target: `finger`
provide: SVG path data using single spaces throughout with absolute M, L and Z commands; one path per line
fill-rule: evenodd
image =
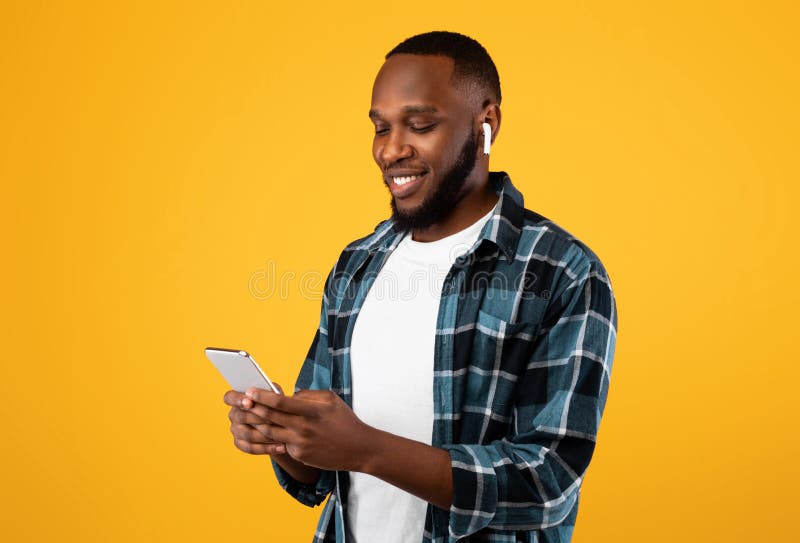
M 247 409 L 253 406 L 253 402 L 251 399 L 246 397 L 244 394 L 234 390 L 230 390 L 226 392 L 223 398 L 224 403 L 228 405 L 238 407 L 243 409 Z
M 269 412 L 267 423 L 287 428 L 295 427 L 299 422 L 300 416 L 284 412 L 274 409 L 270 409 Z
M 231 409 L 229 413 L 229 420 L 237 422 L 244 422 L 252 424 L 257 423 L 267 423 L 271 422 L 271 418 L 270 411 L 275 412 L 267 407 L 253 402 L 253 406 L 247 409 L 234 406 Z M 245 414 L 252 414 L 255 416 L 249 417 L 245 417 Z
M 246 392 L 246 396 L 256 402 L 271 408 L 291 414 L 305 416 L 311 416 L 316 414 L 319 407 L 317 402 L 289 396 L 275 394 L 274 392 L 255 388 L 249 388 Z
M 239 407 L 241 404 L 241 400 L 246 397 L 241 393 L 234 390 L 228 390 L 225 394 L 223 398 L 224 403 L 228 405 L 233 406 Z
M 263 424 L 259 424 L 253 426 L 257 431 L 268 437 L 276 448 L 274 452 L 270 452 L 270 454 L 282 454 L 286 452 L 284 443 L 279 442 L 274 440 L 269 434 L 274 433 L 274 429 L 279 427 L 273 425 Z
M 283 443 L 281 444 L 293 443 L 297 441 L 297 435 L 293 430 L 272 424 L 266 425 L 259 425 L 258 432 L 263 434 L 264 438 L 274 443 Z
M 267 424 L 254 424 L 253 427 L 258 431 L 265 435 L 267 435 L 269 431 L 269 425 Z
M 253 402 L 252 403 L 251 407 L 245 409 L 243 408 L 246 412 L 252 413 L 261 419 L 268 422 L 270 421 L 270 412 L 274 411 L 264 405 Z
M 260 454 L 267 454 L 267 445 L 263 444 L 252 443 L 236 438 L 234 440 L 234 445 L 239 449 L 246 453 L 255 455 Z
M 243 410 L 236 407 L 232 407 L 229 413 L 229 421 L 238 423 L 254 425 L 272 422 L 270 420 L 257 414 L 254 409 L 250 410 Z M 265 412 L 267 409 L 262 406 L 261 409 Z
M 267 428 L 263 431 L 258 430 L 251 425 L 234 423 L 231 426 L 231 432 L 236 439 L 252 443 L 259 443 L 263 444 L 272 443 L 279 443 L 271 437 L 271 428 Z
M 269 444 L 251 443 L 236 439 L 234 442 L 235 446 L 244 452 L 251 454 L 258 455 L 286 454 L 285 446 L 281 444 Z
M 285 444 L 279 443 L 277 444 L 268 444 L 264 445 L 264 449 L 268 452 L 266 453 L 272 455 L 275 454 L 286 454 L 286 449 Z
M 323 403 L 329 403 L 335 395 L 329 390 L 313 390 L 303 389 L 296 392 L 293 397 L 309 401 L 313 401 Z
M 265 394 L 273 395 L 277 396 L 277 394 L 271 390 L 262 389 L 255 387 L 251 387 L 247 389 L 242 400 L 242 405 L 246 408 L 252 408 L 257 403 L 262 403 L 262 405 L 267 405 L 262 402 L 258 402 L 258 398 Z

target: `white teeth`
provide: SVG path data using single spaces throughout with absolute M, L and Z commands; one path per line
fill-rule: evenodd
M 393 177 L 393 180 L 396 185 L 403 185 L 418 178 L 417 174 L 411 176 L 397 177 Z

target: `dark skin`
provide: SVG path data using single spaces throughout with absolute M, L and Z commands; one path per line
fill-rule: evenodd
M 476 164 L 466 178 L 460 199 L 447 216 L 429 227 L 413 230 L 413 238 L 418 241 L 434 241 L 461 231 L 489 212 L 497 200 L 488 177 L 489 157 L 483 154 L 481 122 L 490 123 L 493 140 L 498 132 L 501 118 L 499 106 L 487 90 L 452 79 L 453 61 L 447 57 L 400 54 L 388 58 L 375 79 L 370 115 L 376 130 L 372 153 L 395 200 L 398 210 L 413 211 L 441 182 L 442 178 L 453 166 L 467 138 L 477 135 L 480 139 Z M 354 471 L 373 475 L 445 510 L 451 506 L 453 489 L 450 455 L 447 451 L 385 432 L 363 423 L 339 396 L 330 391 L 300 390 L 291 397 L 252 387 L 244 394 L 228 390 L 223 401 L 231 407 L 229 415 L 235 447 L 250 454 L 268 454 L 295 479 L 302 483 L 313 484 L 318 480 L 321 470 Z M 394 183 L 394 177 L 414 177 L 418 178 L 402 187 Z
M 466 138 L 479 133 L 482 148 L 482 122 L 490 123 L 493 141 L 499 130 L 501 116 L 499 107 L 486 92 L 469 85 L 452 81 L 453 61 L 445 56 L 396 55 L 389 58 L 378 73 L 373 89 L 370 117 L 376 129 L 373 145 L 373 157 L 384 176 L 384 182 L 393 192 L 398 209 L 413 210 L 439 185 L 445 172 L 453 165 Z M 498 200 L 488 181 L 489 157 L 479 150 L 475 167 L 466 179 L 462 198 L 446 218 L 423 230 L 414 230 L 413 239 L 424 242 L 437 240 L 462 230 L 487 213 Z M 400 194 L 391 177 L 424 173 L 417 186 L 408 194 Z

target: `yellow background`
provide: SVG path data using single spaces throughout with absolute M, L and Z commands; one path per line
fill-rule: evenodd
M 314 277 L 326 274 L 344 243 L 369 232 L 388 212 L 388 196 L 370 156 L 371 126 L 367 118 L 372 80 L 386 51 L 408 35 L 441 27 L 473 35 L 487 47 L 498 65 L 504 92 L 502 131 L 492 153 L 492 168 L 506 170 L 525 195 L 529 207 L 553 219 L 594 248 L 611 274 L 619 309 L 619 335 L 609 399 L 595 456 L 586 478 L 574 542 L 787 541 L 795 536 L 798 440 L 797 271 L 798 11 L 793 2 L 422 2 L 389 3 L 149 2 L 4 2 L 0 8 L 0 206 L 2 325 L 0 539 L 14 541 L 309 541 L 320 510 L 306 509 L 280 491 L 265 457 L 248 456 L 233 448 L 222 398 L 226 384 L 201 354 L 206 345 L 247 348 L 276 381 L 291 387 L 316 325 L 319 302 Z M 269 270 L 285 280 L 285 292 L 261 297 L 248 286 Z

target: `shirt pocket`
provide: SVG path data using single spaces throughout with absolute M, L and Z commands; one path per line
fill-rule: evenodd
M 478 432 L 475 437 L 481 443 L 504 437 L 512 420 L 512 412 L 518 384 L 525 372 L 540 323 L 526 322 L 510 322 L 479 309 L 472 340 L 466 378 L 465 399 L 462 410 L 465 418 L 464 430 L 471 434 L 470 427 Z

